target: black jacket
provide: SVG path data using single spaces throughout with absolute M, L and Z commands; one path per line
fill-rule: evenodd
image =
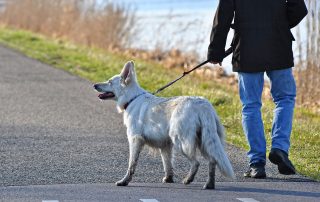
M 212 29 L 208 51 L 208 60 L 216 62 L 220 62 L 223 60 L 227 35 L 231 27 L 235 30 L 234 37 L 232 42 L 233 54 L 232 62 L 234 71 L 241 72 L 259 72 L 278 69 L 283 69 L 293 67 L 293 61 L 292 42 L 294 39 L 290 29 L 298 24 L 308 13 L 304 0 L 220 0 L 215 16 Z M 232 24 L 233 19 L 234 23 Z

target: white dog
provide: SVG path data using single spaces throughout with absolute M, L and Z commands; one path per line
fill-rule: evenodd
M 116 101 L 119 112 L 124 112 L 124 123 L 127 128 L 127 135 L 129 143 L 130 154 L 128 170 L 124 178 L 115 184 L 119 186 L 126 186 L 131 180 L 135 170 L 140 152 L 145 144 L 160 150 L 165 173 L 163 180 L 164 184 L 173 182 L 172 151 L 173 148 L 180 152 L 187 157 L 191 164 L 191 168 L 188 174 L 183 181 L 184 185 L 192 182 L 198 170 L 199 163 L 196 157 L 196 152 L 198 148 L 201 153 L 209 162 L 209 177 L 203 189 L 215 189 L 215 166 L 217 165 L 222 173 L 226 176 L 232 178 L 236 178 L 229 160 L 224 150 L 224 130 L 215 111 L 212 106 L 206 99 L 199 97 L 184 96 L 169 98 L 163 98 L 154 96 L 143 89 L 138 84 L 134 68 L 134 63 L 131 61 L 126 63 L 120 75 L 113 76 L 108 82 L 94 84 L 94 88 L 100 93 L 99 98 L 103 100 L 107 100 L 111 99 Z

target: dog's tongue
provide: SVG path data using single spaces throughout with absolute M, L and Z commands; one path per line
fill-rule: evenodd
M 106 99 L 114 96 L 114 94 L 110 92 L 106 92 L 106 93 L 99 94 L 98 97 L 101 99 Z

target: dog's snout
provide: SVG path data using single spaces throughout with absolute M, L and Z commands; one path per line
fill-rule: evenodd
M 100 84 L 94 84 L 93 86 L 96 91 L 100 92 L 101 90 L 100 86 L 98 85 Z

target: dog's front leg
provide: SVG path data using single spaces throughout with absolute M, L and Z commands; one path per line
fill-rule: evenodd
M 116 183 L 117 186 L 127 186 L 132 179 L 133 174 L 134 174 L 137 163 L 139 156 L 140 153 L 144 145 L 144 139 L 140 136 L 137 135 L 129 137 L 129 151 L 130 149 L 129 163 L 128 170 L 126 174 L 123 179 L 117 182 Z
M 171 145 L 165 148 L 160 149 L 162 161 L 163 163 L 165 174 L 165 176 L 162 181 L 164 183 L 174 183 L 173 178 L 174 172 L 173 174 L 172 157 L 172 147 Z

